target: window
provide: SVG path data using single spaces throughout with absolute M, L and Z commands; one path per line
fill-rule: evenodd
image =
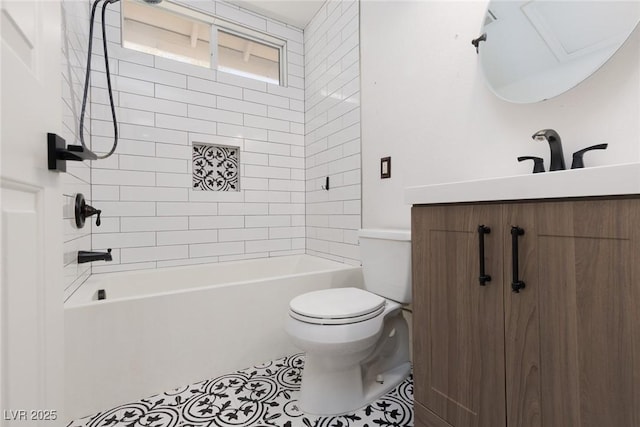
M 123 47 L 175 60 L 276 84 L 285 85 L 284 56 L 286 50 L 284 41 L 276 38 L 167 1 L 153 6 L 133 0 L 123 0 L 122 5 L 122 41 Z
M 159 7 L 150 6 L 134 1 L 128 0 L 123 2 L 123 47 L 205 67 L 211 67 L 211 50 L 210 46 L 211 24 L 183 15 L 167 11 Z
M 232 73 L 276 84 L 280 84 L 280 49 L 224 30 L 219 29 L 217 33 L 218 56 L 217 66 L 218 70 Z

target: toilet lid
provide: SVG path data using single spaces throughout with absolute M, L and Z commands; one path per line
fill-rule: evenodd
M 336 288 L 310 292 L 296 297 L 290 301 L 290 312 L 292 317 L 309 323 L 324 324 L 347 324 L 365 320 L 375 317 L 384 310 L 385 299 L 372 293 L 356 288 Z

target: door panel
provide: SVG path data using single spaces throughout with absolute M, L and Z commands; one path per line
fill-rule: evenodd
M 11 369 L 4 370 L 3 383 L 4 390 L 3 408 L 33 408 L 42 403 L 39 393 L 39 379 L 42 375 L 43 366 L 39 328 L 44 320 L 39 296 L 43 293 L 44 278 L 40 277 L 38 269 L 31 266 L 35 263 L 42 263 L 41 249 L 43 245 L 38 232 L 40 219 L 38 189 L 21 188 L 3 181 L 1 186 L 2 196 L 2 249 L 3 258 L 2 267 L 2 277 L 4 285 L 2 299 L 12 303 L 4 306 L 4 320 L 12 321 L 3 332 L 6 349 L 3 355 L 3 364 Z
M 421 404 L 417 402 L 414 402 L 414 427 L 453 427 L 435 415 Z
M 3 411 L 0 421 L 1 426 L 60 425 L 62 420 L 63 310 L 61 282 L 62 276 L 62 200 L 58 173 L 47 171 L 46 132 L 59 133 L 61 126 L 61 49 L 60 2 L 29 0 L 0 2 L 1 32 L 1 96 L 0 220 L 0 407 Z M 49 420 L 31 419 L 29 410 L 54 411 L 48 413 Z
M 36 49 L 41 46 L 37 39 L 37 24 L 39 4 L 33 1 L 5 1 L 3 5 L 1 13 L 2 25 L 2 39 L 20 59 L 34 75 L 36 71 L 34 61 L 37 56 Z
M 538 262 L 537 284 L 539 288 L 541 380 L 542 390 L 542 418 L 545 426 L 566 425 L 585 427 L 596 427 L 607 425 L 625 427 L 637 426 L 640 400 L 638 378 L 632 374 L 638 370 L 639 358 L 635 352 L 638 342 L 638 310 L 637 241 L 640 205 L 638 201 L 600 201 L 542 204 L 537 207 L 539 221 L 535 244 Z
M 504 272 L 504 299 L 506 379 L 506 398 L 507 426 L 512 427 L 542 427 L 542 421 L 540 407 L 540 368 L 539 317 L 537 276 L 538 254 L 535 248 L 535 232 L 536 226 L 535 205 L 531 204 L 504 205 L 504 222 L 502 226 L 504 231 L 504 247 L 502 268 Z M 519 256 L 519 279 L 524 281 L 526 287 L 516 294 L 512 290 L 512 242 L 511 229 L 512 225 L 524 229 L 524 235 L 518 237 L 517 241 Z
M 498 230 L 491 224 L 499 224 L 500 208 L 495 206 L 460 206 L 456 207 L 430 207 L 414 208 L 413 222 L 414 304 L 425 309 L 415 311 L 414 320 L 414 353 L 419 361 L 414 360 L 415 399 L 453 426 L 487 426 L 498 427 L 504 425 L 504 349 L 502 277 L 501 261 L 502 245 Z M 485 258 L 487 274 L 492 275 L 492 281 L 481 287 L 479 283 L 478 227 L 480 223 L 492 227 L 493 231 L 485 237 Z

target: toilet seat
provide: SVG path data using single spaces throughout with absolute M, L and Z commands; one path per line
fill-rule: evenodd
M 320 325 L 346 325 L 364 321 L 376 317 L 384 311 L 386 300 L 378 295 L 356 288 L 335 288 L 306 293 L 291 300 L 289 313 L 292 318 L 308 323 Z

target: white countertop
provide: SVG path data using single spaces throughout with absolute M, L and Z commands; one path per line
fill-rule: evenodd
M 405 203 L 414 205 L 423 204 L 493 201 L 501 201 L 558 198 L 619 195 L 640 194 L 640 163 L 629 163 L 616 165 L 522 175 L 430 185 L 414 186 L 405 189 Z

